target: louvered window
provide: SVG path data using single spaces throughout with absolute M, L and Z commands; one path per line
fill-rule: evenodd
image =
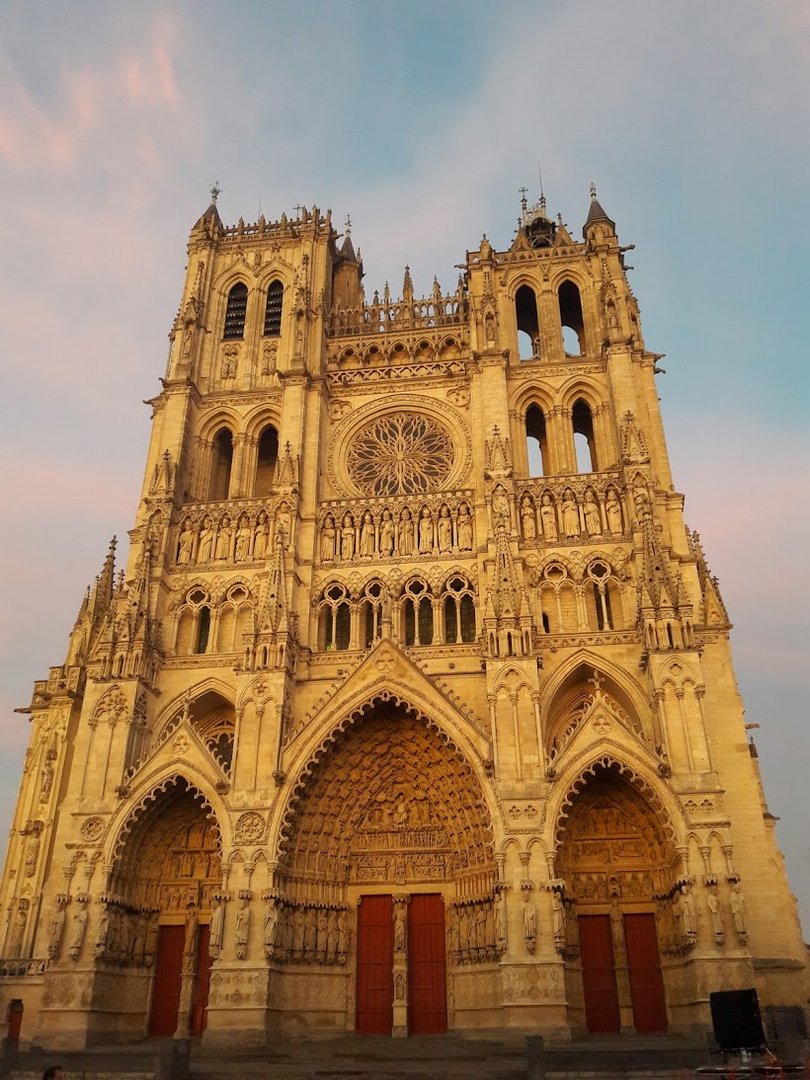
M 283 284 L 279 281 L 273 281 L 268 288 L 264 329 L 264 336 L 279 336 L 281 331 L 281 322 L 283 299 Z
M 233 286 L 228 295 L 223 335 L 223 339 L 242 339 L 244 335 L 248 292 L 246 284 L 238 283 Z

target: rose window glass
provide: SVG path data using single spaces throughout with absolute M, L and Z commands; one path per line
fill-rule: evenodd
M 349 475 L 364 494 L 372 496 L 415 494 L 438 490 L 444 486 L 453 466 L 453 443 L 450 435 L 443 427 L 430 417 L 413 413 L 399 412 L 377 418 L 358 433 L 348 450 L 347 465 Z

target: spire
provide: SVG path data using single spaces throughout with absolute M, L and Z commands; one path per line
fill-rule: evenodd
M 414 294 L 413 285 L 410 272 L 410 267 L 406 265 L 404 273 L 402 296 L 403 300 L 409 303 L 412 302 Z
M 216 180 L 210 189 L 211 201 L 208 207 L 194 225 L 192 232 L 201 231 L 207 236 L 214 234 L 223 230 L 223 225 L 217 207 L 217 202 L 221 189 Z
M 356 262 L 360 260 L 356 256 L 351 237 L 351 217 L 347 214 L 345 226 L 344 240 L 339 253 L 344 260 Z
M 590 186 L 590 193 L 591 201 L 589 210 L 583 230 L 583 235 L 587 238 L 590 227 L 599 222 L 605 223 L 609 225 L 611 231 L 615 232 L 615 222 L 611 219 L 608 216 L 597 199 L 596 185 L 592 182 Z
M 115 553 L 118 539 L 114 536 L 110 542 L 102 569 L 96 581 L 93 598 L 94 614 L 103 614 L 109 607 L 112 601 L 115 588 Z

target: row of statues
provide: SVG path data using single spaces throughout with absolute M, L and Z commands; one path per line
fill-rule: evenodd
M 261 935 L 266 958 L 282 963 L 299 963 L 328 965 L 345 964 L 349 949 L 348 913 L 345 907 L 319 904 L 293 904 L 271 895 L 265 898 L 262 916 Z M 237 959 L 245 959 L 248 953 L 253 919 L 252 896 L 247 890 L 239 893 L 238 903 L 232 919 L 233 945 Z M 216 894 L 212 901 L 210 947 L 212 956 L 217 956 L 222 947 L 225 927 L 225 897 Z
M 216 562 L 238 563 L 264 561 L 270 553 L 278 536 L 286 546 L 291 537 L 292 513 L 289 504 L 283 501 L 272 514 L 260 509 L 253 517 L 245 511 L 235 518 L 225 512 L 216 520 L 210 515 L 204 515 L 197 525 L 189 514 L 181 522 L 174 559 L 178 566 Z
M 566 487 L 559 500 L 549 491 L 545 491 L 540 498 L 538 509 L 533 496 L 528 492 L 523 494 L 519 501 L 520 532 L 523 539 L 530 542 L 541 538 L 549 543 L 608 535 L 619 536 L 624 534 L 624 516 L 620 498 L 614 487 L 609 487 L 603 496 L 589 486 L 579 499 L 571 487 Z
M 346 510 L 342 517 L 327 513 L 320 526 L 320 558 L 322 563 L 359 559 L 405 557 L 473 552 L 473 521 L 468 503 L 462 503 L 455 511 L 445 502 L 437 511 L 425 506 L 415 512 L 406 506 L 398 512 L 387 507 L 376 515 L 370 510 L 354 514 Z
M 696 901 L 690 882 L 683 882 L 670 899 L 671 922 L 667 917 L 666 908 L 659 910 L 659 917 L 663 918 L 668 935 L 673 945 L 691 948 L 697 942 L 699 927 Z M 726 932 L 726 918 L 717 883 L 710 881 L 704 889 L 705 920 L 714 943 L 719 946 L 725 944 Z M 731 880 L 728 898 L 728 906 L 734 931 L 740 945 L 746 945 L 748 934 L 745 921 L 745 900 L 739 880 Z

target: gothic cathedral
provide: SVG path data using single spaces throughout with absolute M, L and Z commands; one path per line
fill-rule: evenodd
M 364 294 L 361 255 L 317 208 L 225 228 L 214 200 L 190 232 L 187 274 L 160 393 L 154 398 L 151 443 L 127 561 L 117 572 L 114 543 L 77 616 L 65 661 L 33 688 L 31 736 L 2 885 L 0 1008 L 22 1018 L 23 1036 L 54 1048 L 155 1035 L 201 1035 L 207 1045 L 261 1045 L 280 1034 L 532 1031 L 563 1039 L 580 1032 L 687 1031 L 709 1026 L 708 992 L 756 986 L 763 1011 L 802 1004 L 804 946 L 744 722 L 731 662 L 728 615 L 671 478 L 654 375 L 615 227 L 593 192 L 581 242 L 526 196 L 512 246 L 497 252 L 485 237 L 466 257 L 456 289 L 417 297 L 407 268 L 401 298 Z

